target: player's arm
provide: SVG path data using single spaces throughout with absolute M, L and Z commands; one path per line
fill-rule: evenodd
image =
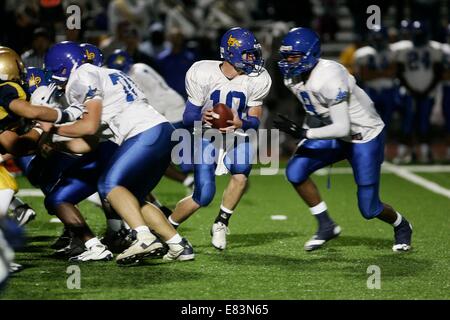
M 257 106 L 253 107 L 249 107 L 247 114 L 247 119 L 241 119 L 238 114 L 236 110 L 232 109 L 233 115 L 233 119 L 227 121 L 231 126 L 224 128 L 220 128 L 220 131 L 224 132 L 231 131 L 241 128 L 244 130 L 252 129 L 257 130 L 260 124 L 260 119 L 262 115 L 262 106 Z
M 11 154 L 15 156 L 23 156 L 32 153 L 37 149 L 39 140 L 42 132 L 38 129 L 33 128 L 25 134 L 20 136 L 16 133 L 8 130 L 3 132 L 0 136 L 0 144 L 6 152 Z
M 67 137 L 75 138 L 95 135 L 97 132 L 100 126 L 102 110 L 102 100 L 98 99 L 91 99 L 84 103 L 85 110 L 86 110 L 82 118 L 69 125 L 54 126 L 48 127 L 43 127 L 45 131 L 49 131 L 52 133 Z
M 341 138 L 349 135 L 350 131 L 350 118 L 348 110 L 348 101 L 343 101 L 330 107 L 329 108 L 330 118 L 332 123 L 323 127 L 307 129 L 305 132 L 305 138 L 310 139 L 330 139 Z

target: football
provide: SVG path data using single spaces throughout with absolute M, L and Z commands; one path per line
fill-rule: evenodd
M 217 129 L 224 128 L 225 128 L 231 125 L 226 121 L 234 119 L 233 118 L 233 114 L 230 107 L 222 103 L 217 103 L 213 108 L 214 113 L 218 114 L 218 118 L 214 118 L 211 122 L 212 123 L 212 127 Z

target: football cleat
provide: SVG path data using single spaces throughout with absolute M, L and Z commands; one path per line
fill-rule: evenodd
M 140 240 L 138 233 L 138 238 L 132 243 L 130 247 L 125 250 L 116 257 L 116 262 L 123 265 L 137 263 L 144 258 L 154 253 L 158 250 L 162 249 L 163 247 L 162 243 L 152 234 L 143 236 Z
M 82 253 L 76 256 L 71 257 L 69 258 L 69 262 L 77 262 L 98 261 L 108 261 L 113 259 L 113 254 L 109 251 L 105 245 L 101 244 L 97 244 L 88 249 L 87 249 Z
M 72 238 L 72 234 L 69 230 L 69 229 L 64 228 L 63 232 L 59 238 L 49 247 L 56 250 L 62 249 L 68 246 L 69 245 Z
M 12 273 L 16 273 L 21 271 L 25 268 L 23 266 L 17 263 L 13 262 L 12 261 L 9 265 L 9 272 Z
M 130 230 L 125 228 L 121 228 L 118 232 L 107 231 L 104 237 L 100 239 L 101 243 L 107 246 L 109 250 L 110 250 L 114 253 L 120 253 L 130 247 L 133 242 L 133 238 Z
M 168 252 L 163 256 L 163 259 L 169 261 L 174 261 L 176 260 L 181 261 L 185 261 L 194 260 L 195 256 L 193 248 L 191 244 L 184 238 L 183 237 L 182 241 L 176 244 L 168 244 L 169 248 Z
M 329 228 L 323 230 L 319 230 L 312 238 L 305 243 L 304 248 L 307 251 L 312 251 L 320 248 L 328 241 L 336 237 L 341 233 L 341 229 L 340 226 L 334 224 Z
M 63 248 L 59 249 L 54 252 L 55 257 L 70 257 L 77 256 L 81 254 L 86 251 L 86 248 L 83 241 L 79 239 L 74 237 L 75 238 L 71 238 L 69 245 Z
M 395 243 L 392 248 L 393 252 L 398 252 L 409 251 L 411 248 L 411 241 L 412 233 L 413 231 L 412 226 L 407 220 L 403 218 L 401 223 L 396 227 L 394 227 L 394 231 Z
M 14 209 L 13 212 L 12 216 L 19 226 L 22 226 L 26 224 L 32 220 L 36 217 L 36 214 L 34 210 L 27 204 L 23 204 Z
M 229 228 L 224 224 L 221 222 L 216 222 L 218 223 L 214 223 L 211 229 L 211 235 L 212 237 L 211 242 L 214 247 L 220 250 L 224 250 L 226 247 L 226 236 L 230 234 Z

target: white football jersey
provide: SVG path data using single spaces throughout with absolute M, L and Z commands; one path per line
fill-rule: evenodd
M 167 122 L 167 119 L 156 111 L 148 102 L 144 93 L 138 87 L 130 77 L 120 71 L 112 69 L 98 67 L 88 63 L 82 65 L 71 74 L 66 87 L 66 98 L 69 104 L 84 104 L 87 100 L 98 99 L 102 100 L 101 130 L 100 137 L 106 138 L 120 145 L 123 141 L 163 122 Z M 113 137 L 109 136 L 112 131 Z
M 383 70 L 388 68 L 394 61 L 394 55 L 393 51 L 388 48 L 384 50 L 378 51 L 374 48 L 370 46 L 365 46 L 355 51 L 354 57 L 355 63 L 357 67 L 366 67 L 372 70 Z M 378 90 L 386 88 L 392 88 L 394 85 L 394 78 L 384 77 L 386 78 L 378 78 L 370 80 L 365 81 L 365 84 L 370 88 Z
M 267 70 L 263 69 L 262 73 L 257 76 L 240 75 L 230 80 L 222 72 L 220 68 L 222 61 L 203 60 L 195 63 L 191 66 L 186 75 L 185 83 L 189 101 L 193 104 L 202 108 L 202 113 L 206 108 L 211 108 L 218 103 L 223 103 L 236 110 L 241 118 L 245 119 L 247 115 L 247 111 L 248 107 L 261 106 L 271 87 L 271 78 Z
M 172 123 L 181 122 L 183 119 L 183 114 L 185 106 L 185 102 L 183 97 L 170 87 L 169 87 L 165 81 L 154 69 L 147 65 L 142 63 L 137 63 L 132 66 L 128 74 L 145 94 L 149 102 L 153 108 L 166 117 L 168 121 Z
M 405 69 L 403 75 L 406 81 L 411 88 L 419 92 L 425 91 L 433 81 L 434 75 L 433 64 L 437 63 L 441 63 L 443 58 L 442 51 L 434 42 L 429 42 L 428 44 L 420 47 L 406 46 L 397 50 L 395 54 L 396 62 L 403 65 Z
M 350 135 L 341 139 L 348 142 L 361 143 L 366 142 L 374 138 L 382 131 L 384 124 L 374 107 L 372 101 L 368 96 L 356 83 L 355 79 L 346 69 L 343 65 L 331 60 L 319 59 L 319 61 L 312 71 L 306 83 L 302 81 L 298 83 L 294 83 L 293 79 L 285 79 L 285 84 L 295 95 L 302 103 L 308 116 L 304 124 L 305 128 L 314 127 L 322 127 L 331 124 L 329 111 L 329 107 L 347 100 L 351 127 Z

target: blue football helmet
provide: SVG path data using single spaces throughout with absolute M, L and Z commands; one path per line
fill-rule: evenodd
M 413 21 L 411 24 L 411 37 L 412 41 L 415 46 L 421 46 L 425 45 L 428 41 L 429 39 L 429 33 L 428 26 L 422 21 Z
M 399 31 L 399 39 L 402 40 L 409 40 L 411 37 L 411 23 L 407 20 L 403 20 L 400 22 Z
M 133 64 L 133 60 L 131 56 L 124 50 L 120 49 L 116 49 L 107 59 L 106 64 L 108 68 L 115 69 L 122 71 L 125 73 L 127 73 Z
M 72 72 L 84 63 L 86 62 L 86 58 L 85 54 L 83 50 L 78 43 L 70 41 L 63 41 L 52 46 L 48 51 L 45 57 L 45 68 L 52 73 L 52 79 L 59 83 L 64 83 L 69 79 L 71 72 Z
M 262 72 L 264 61 L 262 57 L 261 46 L 253 34 L 253 33 L 246 29 L 238 27 L 236 27 L 229 30 L 222 36 L 220 44 L 220 52 L 221 58 L 228 62 L 238 70 L 242 71 L 248 75 L 253 74 L 258 75 Z
M 379 25 L 374 25 L 370 30 L 367 37 L 368 37 L 368 43 L 373 47 L 378 50 L 381 50 L 387 47 L 389 42 L 387 29 L 383 26 Z
M 48 86 L 51 82 L 51 74 L 47 71 L 46 70 L 34 67 L 29 67 L 25 69 L 27 70 L 25 78 L 26 84 L 28 86 L 28 90 L 31 95 L 38 87 L 43 86 Z
M 86 56 L 87 62 L 100 67 L 103 65 L 103 54 L 101 50 L 97 47 L 96 46 L 89 43 L 83 43 L 79 45 L 83 50 Z
M 321 55 L 321 49 L 320 38 L 313 30 L 306 28 L 298 27 L 290 30 L 287 35 L 283 38 L 281 46 L 279 51 L 283 59 L 277 63 L 282 74 L 287 78 L 293 77 L 309 71 L 317 64 Z M 291 56 L 299 56 L 300 58 L 298 62 L 290 62 L 286 59 Z

